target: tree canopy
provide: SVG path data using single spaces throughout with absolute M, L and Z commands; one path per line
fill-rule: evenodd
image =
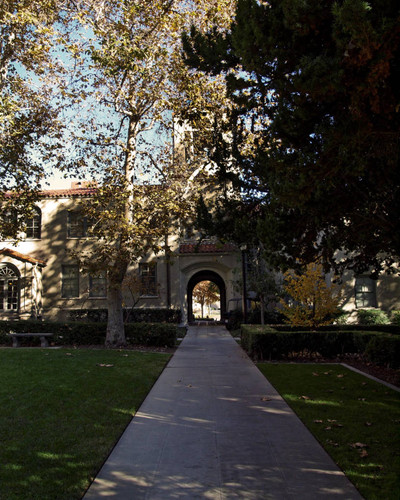
M 68 2 L 40 0 L 24 1 L 8 0 L 1 3 L 0 10 L 0 179 L 0 215 L 3 222 L 0 226 L 0 238 L 17 237 L 24 219 L 32 214 L 32 206 L 45 174 L 45 166 L 48 162 L 57 163 L 54 159 L 56 152 L 60 147 L 62 125 L 58 118 L 60 107 L 56 97 L 63 87 L 64 68 L 54 51 L 55 46 L 61 47 L 68 44 L 69 32 L 68 16 L 66 10 Z M 8 195 L 11 190 L 19 194 L 12 196 Z
M 213 218 L 202 206 L 202 222 L 223 235 L 241 240 L 254 236 L 262 242 L 268 259 L 276 267 L 287 268 L 322 258 L 326 265 L 376 273 L 395 267 L 400 257 L 400 167 L 399 163 L 400 103 L 400 6 L 396 0 L 271 0 L 267 2 L 239 0 L 234 21 L 228 34 L 209 30 L 205 36 L 194 29 L 183 37 L 187 64 L 213 75 L 225 75 L 233 110 L 215 133 L 214 158 L 220 167 L 220 175 L 229 180 L 241 197 L 222 198 Z M 248 216 L 258 222 L 246 232 Z

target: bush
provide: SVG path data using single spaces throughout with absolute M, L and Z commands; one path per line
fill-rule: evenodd
M 394 325 L 399 326 L 400 328 L 400 311 L 392 311 L 391 316 L 391 324 Z
M 243 322 L 243 314 L 241 310 L 237 309 L 227 313 L 227 317 L 226 328 L 230 331 L 238 330 Z
M 84 322 L 77 322 L 63 323 L 31 321 L 0 321 L 0 343 L 10 345 L 12 339 L 6 335 L 12 332 L 19 333 L 30 332 L 34 333 L 49 332 L 55 333 L 52 342 L 56 345 L 101 345 L 105 343 L 107 323 L 103 322 L 96 322 L 92 323 Z M 130 323 L 125 325 L 125 331 L 127 342 L 131 344 L 137 344 L 160 347 L 161 346 L 173 347 L 176 343 L 177 333 L 177 325 L 168 323 Z M 21 340 L 22 345 L 32 344 L 38 345 L 40 341 L 36 338 L 28 339 Z
M 317 354 L 331 359 L 348 354 L 358 354 L 366 357 L 371 361 L 377 364 L 389 366 L 396 369 L 399 365 L 400 355 L 400 337 L 384 333 L 352 330 L 339 330 L 335 331 L 323 330 L 313 331 L 297 330 L 278 331 L 270 326 L 241 325 L 241 338 L 242 346 L 250 355 L 259 359 L 277 360 L 306 352 L 310 354 Z
M 392 368 L 396 368 L 400 367 L 400 338 L 388 335 L 382 335 L 380 336 L 376 336 L 372 338 L 366 347 L 365 352 L 366 357 L 372 362 L 381 365 L 387 366 Z
M 389 319 L 386 313 L 379 309 L 361 309 L 357 311 L 358 323 L 365 325 L 371 325 L 390 324 Z
M 135 308 L 132 310 L 124 309 L 124 316 L 125 320 L 128 319 L 128 322 L 143 322 L 158 323 L 160 322 L 173 323 L 177 324 L 181 322 L 181 311 L 178 309 L 154 308 Z M 68 311 L 68 321 L 91 322 L 106 322 L 108 317 L 108 313 L 107 309 L 77 309 Z

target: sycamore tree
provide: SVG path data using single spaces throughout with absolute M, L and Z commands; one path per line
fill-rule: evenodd
M 213 75 L 225 75 L 233 109 L 216 134 L 215 160 L 225 178 L 229 175 L 241 198 L 221 200 L 218 217 L 211 221 L 216 231 L 229 227 L 233 238 L 245 221 L 247 209 L 254 221 L 252 225 L 265 248 L 267 257 L 273 265 L 283 268 L 296 267 L 298 262 L 311 262 L 320 257 L 329 265 L 377 274 L 383 270 L 395 270 L 400 258 L 400 38 L 399 34 L 400 6 L 398 0 L 272 0 L 265 2 L 254 0 L 239 0 L 234 21 L 228 34 L 211 30 L 205 35 L 194 28 L 184 38 L 187 63 Z M 226 169 L 230 160 L 232 169 Z
M 81 52 L 76 56 L 75 79 L 76 91 L 72 86 L 68 91 L 73 98 L 76 110 L 70 122 L 71 156 L 76 164 L 80 165 L 86 176 L 91 175 L 100 181 L 97 194 L 81 207 L 92 222 L 92 235 L 98 237 L 93 250 L 76 249 L 74 253 L 84 271 L 94 273 L 104 269 L 107 275 L 108 322 L 106 344 L 112 346 L 125 344 L 122 293 L 124 278 L 129 267 L 149 252 L 169 251 L 165 238 L 172 224 L 191 213 L 195 203 L 197 174 L 201 171 L 200 163 L 182 162 L 173 152 L 172 146 L 175 121 L 197 121 L 196 128 L 206 122 L 201 109 L 209 116 L 222 110 L 224 106 L 224 82 L 220 77 L 210 81 L 206 76 L 198 75 L 194 80 L 190 69 L 183 64 L 181 53 L 181 30 L 195 22 L 199 29 L 206 29 L 215 22 L 225 25 L 228 12 L 224 7 L 233 2 L 196 0 L 191 1 L 157 0 L 146 2 L 119 0 L 103 1 L 81 0 L 75 4 L 75 18 L 81 25 Z
M 0 6 L 0 198 L 0 238 L 15 238 L 23 227 L 24 219 L 32 215 L 32 206 L 37 197 L 38 190 L 45 175 L 45 166 L 49 163 L 57 167 L 57 156 L 62 147 L 62 126 L 58 118 L 60 107 L 60 95 L 64 86 L 65 69 L 54 49 L 69 46 L 72 27 L 70 22 L 68 1 L 56 0 L 4 0 Z

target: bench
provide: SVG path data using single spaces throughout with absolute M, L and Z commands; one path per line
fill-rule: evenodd
M 9 336 L 12 337 L 13 343 L 13 347 L 19 347 L 20 345 L 19 339 L 21 338 L 32 337 L 40 337 L 41 345 L 41 347 L 48 347 L 49 345 L 47 338 L 53 335 L 53 333 L 10 333 Z

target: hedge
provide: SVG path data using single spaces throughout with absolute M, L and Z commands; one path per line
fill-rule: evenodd
M 265 327 L 250 325 L 242 325 L 241 332 L 241 340 L 242 346 L 250 355 L 259 359 L 276 360 L 286 358 L 294 353 L 298 354 L 306 351 L 313 354 L 317 354 L 330 359 L 347 354 L 361 354 L 374 363 L 395 368 L 400 367 L 400 337 L 382 332 L 349 330 L 333 331 L 324 330 L 312 331 L 278 331 L 270 326 Z
M 124 309 L 124 318 L 133 323 L 136 322 L 143 322 L 158 323 L 164 322 L 177 324 L 181 322 L 181 312 L 179 309 L 153 308 L 135 308 L 132 310 Z M 107 322 L 108 313 L 107 309 L 81 309 L 71 310 L 67 311 L 69 321 L 88 322 Z
M 19 333 L 29 332 L 33 333 L 48 332 L 55 333 L 51 342 L 55 345 L 99 345 L 105 343 L 106 333 L 106 322 L 100 322 L 93 323 L 83 322 L 72 322 L 68 323 L 44 322 L 25 320 L 27 321 L 0 321 L 0 344 L 11 345 L 11 339 L 7 334 L 12 332 Z M 161 346 L 172 347 L 176 345 L 177 333 L 177 325 L 169 323 L 129 323 L 125 325 L 125 331 L 126 339 L 128 344 L 137 344 L 160 347 Z M 30 344 L 39 345 L 39 339 L 22 339 L 21 345 Z

